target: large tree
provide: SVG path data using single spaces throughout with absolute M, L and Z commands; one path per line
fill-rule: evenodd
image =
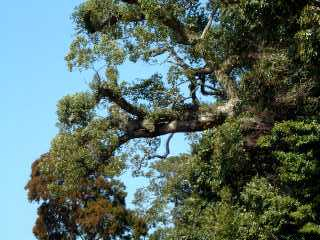
M 41 202 L 34 231 L 38 239 L 139 239 L 148 235 L 148 228 L 153 228 L 148 238 L 159 239 L 288 239 L 294 235 L 301 239 L 320 238 L 319 151 L 316 147 L 319 143 L 320 71 L 320 3 L 316 0 L 216 0 L 206 1 L 192 0 L 86 0 L 72 13 L 77 33 L 66 57 L 69 69 L 94 70 L 94 75 L 88 91 L 65 96 L 59 101 L 57 109 L 59 132 L 52 141 L 50 150 L 33 163 L 31 178 L 27 185 L 29 200 Z M 129 165 L 136 172 L 147 170 L 152 182 L 148 190 L 154 200 L 138 211 L 126 209 L 124 187 L 118 178 Z M 166 65 L 168 72 L 155 72 L 146 79 L 122 79 L 118 67 L 128 62 Z M 174 133 L 204 132 L 199 140 L 192 143 L 192 154 L 168 159 L 170 141 Z M 157 153 L 162 137 L 168 133 L 165 155 Z M 141 190 L 136 199 L 143 195 Z

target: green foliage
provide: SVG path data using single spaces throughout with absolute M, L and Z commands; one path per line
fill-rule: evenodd
M 140 235 L 146 235 L 146 227 L 142 219 L 133 212 L 125 208 L 125 197 L 124 186 L 118 181 L 101 177 L 88 179 L 89 178 L 78 178 L 77 184 L 78 188 L 66 193 L 52 196 L 52 190 L 49 189 L 51 181 L 60 181 L 54 172 L 44 173 L 41 165 L 52 160 L 50 155 L 43 155 L 41 158 L 34 162 L 32 168 L 32 178 L 28 183 L 26 187 L 28 190 L 28 196 L 30 201 L 41 201 L 41 205 L 38 209 L 38 217 L 33 232 L 38 239 L 76 239 L 78 235 L 86 239 L 99 238 L 108 239 L 110 235 L 120 237 L 123 239 L 138 239 Z
M 298 53 L 302 61 L 309 63 L 319 63 L 319 59 L 320 47 L 319 49 L 320 32 L 319 28 L 320 24 L 320 11 L 319 7 L 316 7 L 311 5 L 307 5 L 303 10 L 301 15 L 298 21 L 301 27 L 301 31 L 297 32 L 295 37 L 298 42 Z
M 163 214 L 164 204 L 174 204 L 171 208 L 172 223 L 174 227 L 162 228 L 153 235 L 155 239 L 255 239 L 319 239 L 319 185 L 320 163 L 318 146 L 320 145 L 320 123 L 316 121 L 288 121 L 276 124 L 272 129 L 270 134 L 262 136 L 258 141 L 258 146 L 254 151 L 259 157 L 252 155 L 245 146 L 246 133 L 240 121 L 232 121 L 226 123 L 216 130 L 206 133 L 198 143 L 194 146 L 192 155 L 158 161 L 154 167 L 159 173 L 157 181 L 152 181 L 148 191 L 153 191 L 157 199 L 154 204 L 162 201 L 162 207 L 158 207 L 158 214 Z
M 127 97 L 133 100 L 131 101 L 144 103 L 148 108 L 164 108 L 168 106 L 174 102 L 174 96 L 177 90 L 174 88 L 167 88 L 160 74 L 153 74 L 150 78 L 142 79 L 133 85 L 131 86 L 127 86 L 124 91 L 124 95 L 129 96 Z
M 320 51 L 320 6 L 317 0 L 237 0 L 202 1 L 196 0 L 85 0 L 74 10 L 73 17 L 76 28 L 75 37 L 65 58 L 69 70 L 96 70 L 89 91 L 66 96 L 57 103 L 57 112 L 59 132 L 53 139 L 49 151 L 33 163 L 31 178 L 26 187 L 30 200 L 40 203 L 34 233 L 38 239 L 86 239 L 91 240 L 140 239 L 144 237 L 154 240 L 174 239 L 203 240 L 287 240 L 291 239 L 308 240 L 320 239 L 320 125 L 319 121 L 320 105 L 319 55 Z M 178 132 L 189 133 L 202 130 L 200 139 L 191 143 L 191 153 L 167 157 L 157 155 L 161 135 Z M 137 210 L 128 210 L 125 205 L 125 186 L 117 179 L 132 164 L 134 173 L 146 176 L 151 184 L 136 193 Z M 142 79 L 121 79 L 121 64 L 142 62 L 152 64 L 165 65 L 169 71 L 160 75 L 157 71 Z
M 314 192 L 319 183 L 318 177 L 320 173 L 319 156 L 319 151 L 318 147 L 320 142 L 320 126 L 318 121 L 314 120 L 315 121 L 290 121 L 277 124 L 272 131 L 272 135 L 266 136 L 260 139 L 260 143 L 261 147 L 266 148 L 273 149 L 272 158 L 276 160 L 278 164 L 277 172 L 282 185 L 289 187 L 291 192 L 301 199 L 310 201 L 312 199 L 317 197 L 317 192 Z
M 64 97 L 58 102 L 57 107 L 58 108 L 57 113 L 59 123 L 59 127 L 63 129 L 67 129 L 76 126 L 84 126 L 90 122 L 94 116 L 94 112 L 95 102 L 94 98 L 88 93 L 77 93 L 73 95 L 68 95 Z
M 240 127 L 241 122 L 233 120 L 222 125 L 218 130 L 209 132 L 203 136 L 203 140 L 195 147 L 194 151 L 197 153 L 194 160 L 195 164 L 192 171 L 192 178 L 197 179 L 197 187 L 200 189 L 208 187 L 204 192 L 219 191 L 223 185 L 229 185 L 235 192 L 242 185 L 242 179 L 238 179 L 238 177 L 243 177 L 238 173 L 244 173 L 248 170 L 250 171 L 251 164 L 248 158 L 248 156 L 244 149 L 244 142 Z
M 271 106 L 276 97 L 279 93 L 284 92 L 289 84 L 288 73 L 290 70 L 290 63 L 287 56 L 285 52 L 276 52 L 271 49 L 266 51 L 256 64 L 254 65 L 252 70 L 248 72 L 243 74 L 242 88 L 243 94 L 248 100 L 251 104 L 255 104 L 262 110 L 267 108 Z

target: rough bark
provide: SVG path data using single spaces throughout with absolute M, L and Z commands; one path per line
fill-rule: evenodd
M 218 105 L 214 105 L 206 110 L 192 111 L 187 110 L 178 114 L 173 113 L 160 115 L 161 117 L 152 121 L 148 121 L 147 115 L 144 119 L 137 119 L 129 120 L 125 127 L 121 129 L 123 133 L 118 139 L 117 143 L 109 147 L 102 158 L 103 160 L 107 161 L 114 151 L 129 141 L 138 138 L 152 138 L 168 134 L 177 133 L 182 133 L 202 131 L 219 126 L 225 122 L 227 118 L 233 116 L 235 113 L 235 108 L 240 100 L 236 99 L 232 99 L 224 104 Z

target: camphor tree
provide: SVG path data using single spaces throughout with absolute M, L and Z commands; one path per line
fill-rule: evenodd
M 31 177 L 26 187 L 30 201 L 39 202 L 38 217 L 33 230 L 37 239 L 199 239 L 203 240 L 252 239 L 320 239 L 320 131 L 319 110 L 320 100 L 320 2 L 316 0 L 143 0 L 86 0 L 74 10 L 73 17 L 77 32 L 66 59 L 70 70 L 77 69 L 83 70 L 96 69 L 88 91 L 66 96 L 59 101 L 57 109 L 59 132 L 52 141 L 50 150 L 33 163 Z M 124 186 L 118 178 L 128 167 L 150 178 L 150 185 L 136 193 L 137 210 L 126 209 Z M 168 71 L 161 74 L 157 72 L 145 79 L 121 79 L 118 67 L 128 61 L 135 63 L 166 64 Z M 174 133 L 188 133 L 201 132 L 199 139 L 192 141 L 190 153 L 168 158 L 170 140 Z M 166 154 L 159 156 L 160 136 L 168 134 Z

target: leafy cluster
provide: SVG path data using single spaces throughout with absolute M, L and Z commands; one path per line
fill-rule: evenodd
M 192 155 L 175 158 L 171 158 L 157 162 L 154 167 L 159 173 L 147 190 L 153 191 L 155 197 L 149 210 L 144 213 L 155 218 L 153 208 L 157 208 L 160 216 L 166 213 L 165 207 L 170 207 L 171 222 L 166 219 L 163 223 L 166 228 L 160 227 L 150 239 L 266 239 L 318 239 L 320 235 L 319 228 L 320 218 L 319 185 L 320 163 L 319 155 L 320 133 L 320 123 L 316 121 L 286 121 L 275 125 L 270 133 L 259 138 L 257 147 L 254 151 L 245 147 L 246 133 L 238 122 L 228 122 L 213 132 L 207 132 L 194 147 Z
M 50 187 L 51 182 L 57 182 L 61 184 L 61 180 L 53 173 L 49 173 L 43 174 L 41 165 L 45 162 L 50 161 L 51 156 L 47 154 L 42 156 L 32 164 L 32 180 L 29 181 L 26 187 L 28 190 L 28 197 L 30 201 L 42 202 L 38 210 L 38 217 L 33 230 L 35 236 L 39 239 L 76 239 L 78 235 L 86 239 L 111 239 L 110 236 L 116 236 L 122 239 L 139 239 L 139 236 L 146 234 L 146 226 L 143 220 L 132 211 L 126 209 L 125 204 L 126 193 L 124 191 L 124 186 L 118 181 L 101 177 L 96 178 L 92 177 L 88 178 L 79 178 L 77 184 L 80 188 L 71 190 L 66 194 L 56 193 L 53 197 L 52 192 L 54 192 Z

